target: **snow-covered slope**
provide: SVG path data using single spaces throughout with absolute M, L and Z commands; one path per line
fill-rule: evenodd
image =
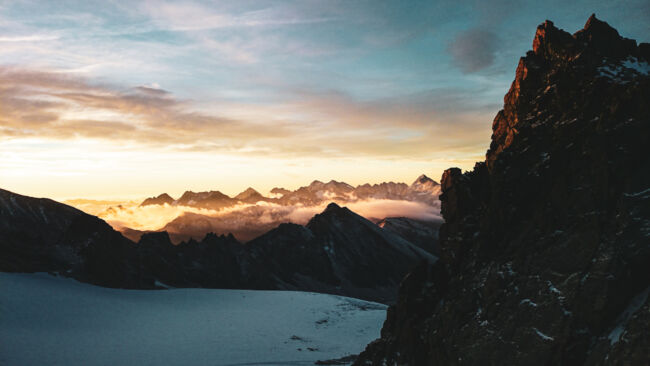
M 0 273 L 0 365 L 291 365 L 312 365 L 317 360 L 333 359 L 360 352 L 368 342 L 377 337 L 386 314 L 384 305 L 342 297 L 302 292 L 187 289 L 175 289 L 155 291 L 123 290 L 103 288 L 45 274 L 16 274 Z

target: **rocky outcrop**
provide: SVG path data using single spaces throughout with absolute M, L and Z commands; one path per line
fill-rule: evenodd
M 650 358 L 650 320 L 648 316 L 650 281 L 650 183 L 650 103 L 650 59 L 647 46 L 622 37 L 612 27 L 592 16 L 582 30 L 572 35 L 556 28 L 549 20 L 538 27 L 531 51 L 519 61 L 516 77 L 493 124 L 492 142 L 485 160 L 463 175 L 459 169 L 449 169 L 443 174 L 441 202 L 445 222 L 440 230 L 441 258 L 434 266 L 420 266 L 403 279 L 397 304 L 390 308 L 380 338 L 368 346 L 355 363 L 359 365 L 555 365 L 646 364 Z

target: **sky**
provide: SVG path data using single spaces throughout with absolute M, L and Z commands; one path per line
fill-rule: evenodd
M 650 42 L 650 1 L 624 1 L 338 1 L 90 1 L 0 1 L 0 188 L 27 195 L 59 199 L 82 198 L 124 199 L 150 196 L 166 192 L 177 198 L 184 190 L 219 190 L 232 196 L 250 186 L 264 193 L 276 186 L 294 189 L 315 180 L 338 180 L 354 184 L 400 181 L 409 183 L 423 172 L 438 181 L 444 169 L 454 166 L 469 169 L 484 157 L 491 136 L 491 124 L 514 77 L 517 60 L 530 49 L 536 26 L 548 18 L 572 34 L 582 27 L 592 12 L 618 29 L 624 37 Z

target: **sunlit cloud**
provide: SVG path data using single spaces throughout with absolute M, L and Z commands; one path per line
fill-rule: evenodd
M 615 5 L 604 1 L 582 1 L 569 5 L 514 2 L 510 0 L 457 2 L 451 1 L 417 2 L 333 1 L 148 1 L 133 3 L 94 0 L 59 2 L 35 1 L 0 2 L 0 186 L 28 194 L 64 197 L 150 195 L 158 191 L 181 192 L 186 189 L 226 189 L 233 193 L 251 184 L 294 186 L 300 181 L 339 179 L 354 183 L 402 180 L 425 172 L 436 178 L 451 164 L 466 169 L 482 158 L 489 142 L 491 123 L 512 80 L 519 57 L 529 49 L 535 28 L 543 19 L 552 19 L 563 29 L 578 29 L 587 17 L 580 9 L 589 8 L 629 37 L 645 41 L 648 22 L 647 1 L 637 0 Z
M 305 206 L 300 204 L 289 206 L 266 202 L 259 202 L 255 204 L 241 204 L 218 210 L 213 210 L 177 205 L 153 205 L 141 206 L 135 201 L 97 201 L 76 199 L 65 202 L 91 214 L 97 215 L 118 230 L 123 232 L 132 229 L 140 231 L 155 231 L 164 230 L 178 238 L 187 238 L 192 237 L 199 239 L 209 232 L 220 234 L 234 233 L 241 240 L 249 240 L 280 224 L 289 222 L 302 225 L 307 224 L 311 218 L 325 210 L 329 200 L 318 205 Z M 441 220 L 439 208 L 422 203 L 402 200 L 371 199 L 352 202 L 338 202 L 341 206 L 346 206 L 354 212 L 375 222 L 387 217 L 405 217 L 429 221 Z
M 465 108 L 462 112 L 451 111 L 449 104 L 453 103 L 454 90 L 439 90 L 403 99 L 398 98 L 365 102 L 360 102 L 340 93 L 286 93 L 293 100 L 270 106 L 258 105 L 254 108 L 243 104 L 229 110 L 238 117 L 195 111 L 192 102 L 177 99 L 171 92 L 151 86 L 121 87 L 93 82 L 85 78 L 49 71 L 0 66 L 0 102 L 3 106 L 3 113 L 0 117 L 0 130 L 4 139 L 28 138 L 64 139 L 85 138 L 113 141 L 118 143 L 133 142 L 146 146 L 188 151 L 211 151 L 247 155 L 306 156 L 319 154 L 342 155 L 354 154 L 393 157 L 409 155 L 415 152 L 426 153 L 455 148 L 475 149 L 485 138 L 488 128 L 478 129 L 473 138 L 467 131 L 467 127 L 482 121 L 477 117 L 488 118 L 490 111 L 484 107 Z M 434 144 L 429 143 L 439 134 L 447 137 Z M 455 141 L 454 136 L 463 134 L 463 140 Z M 252 113 L 237 113 L 237 109 L 252 111 Z M 461 97 L 457 102 L 467 103 Z

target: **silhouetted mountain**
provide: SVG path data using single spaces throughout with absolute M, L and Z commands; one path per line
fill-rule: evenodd
M 514 81 L 493 124 L 492 142 L 485 161 L 477 164 L 473 170 L 462 174 L 458 168 L 448 169 L 442 177 L 442 211 L 445 221 L 440 230 L 441 258 L 434 266 L 420 266 L 403 280 L 397 304 L 389 309 L 380 339 L 370 344 L 355 364 L 443 365 L 454 364 L 481 365 L 632 365 L 648 363 L 650 316 L 650 239 L 650 159 L 650 46 L 620 37 L 615 29 L 592 16 L 583 29 L 571 36 L 547 21 L 537 28 L 532 50 L 520 60 Z
M 60 272 L 83 281 L 110 287 L 143 288 L 152 287 L 151 283 L 141 281 L 135 261 L 136 255 L 135 244 L 122 236 L 102 220 L 71 207 L 48 199 L 41 199 L 24 196 L 0 189 L 0 257 L 0 270 L 8 272 Z
M 300 290 L 331 293 L 385 302 L 394 300 L 399 282 L 407 271 L 421 261 L 436 261 L 435 257 L 399 236 L 376 225 L 347 209 L 331 204 L 320 214 L 314 216 L 306 226 L 284 223 L 244 245 L 237 241 L 233 235 L 207 235 L 200 241 L 190 240 L 174 245 L 166 232 L 144 233 L 137 245 L 125 238 L 100 219 L 51 200 L 27 197 L 0 190 L 0 270 L 22 272 L 53 272 L 103 286 L 135 288 L 152 288 L 156 286 Z
M 390 231 L 383 230 L 371 222 L 347 209 L 331 203 L 322 213 L 314 216 L 306 226 L 285 224 L 248 243 L 255 258 L 259 258 L 262 267 L 273 273 L 277 281 L 276 287 L 286 289 L 305 289 L 311 291 L 332 293 L 383 302 L 391 302 L 395 299 L 397 286 L 409 269 L 422 260 L 435 261 L 435 257 Z
M 331 293 L 390 303 L 395 299 L 397 287 L 403 276 L 414 266 L 423 260 L 434 262 L 435 257 L 390 231 L 383 230 L 376 225 L 351 211 L 332 203 L 322 213 L 317 215 L 305 226 L 293 224 L 282 224 L 244 245 L 236 241 L 233 236 L 218 236 L 211 234 L 199 242 L 191 241 L 174 246 L 166 233 L 144 234 L 140 242 L 141 258 L 150 258 L 143 272 L 151 274 L 153 280 L 174 286 L 298 290 Z

